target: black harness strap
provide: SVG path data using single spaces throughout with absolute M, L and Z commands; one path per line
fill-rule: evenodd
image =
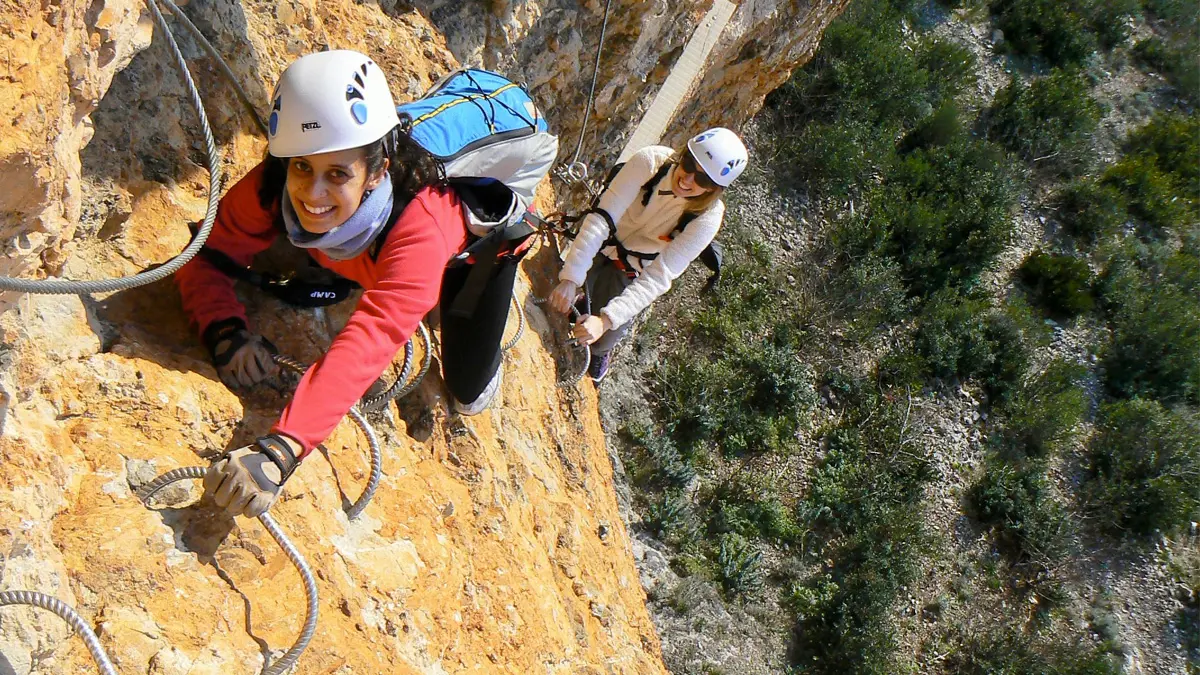
M 517 221 L 495 229 L 485 236 L 477 239 L 451 261 L 451 266 L 465 265 L 470 258 L 474 258 L 474 262 L 465 282 L 455 297 L 450 308 L 450 315 L 461 318 L 471 318 L 484 291 L 491 280 L 497 261 L 501 256 L 503 251 L 511 251 L 537 230 L 524 218 Z
M 617 257 L 613 264 L 631 279 L 638 277 L 638 268 L 658 257 L 659 253 L 647 253 L 626 248 L 618 239 L 616 224 L 611 215 L 597 205 L 595 205 L 583 214 L 595 213 L 601 216 L 608 225 L 609 235 L 600 248 L 612 246 L 616 251 Z M 665 162 L 641 188 L 643 193 L 641 201 L 643 207 L 647 207 L 657 185 L 668 175 L 675 163 Z M 687 225 L 696 218 L 697 214 L 685 212 L 668 236 L 672 240 L 686 229 Z M 618 164 L 610 172 L 606 180 L 606 188 L 613 178 L 624 164 Z M 631 258 L 639 260 L 642 264 L 637 267 L 632 264 Z
M 338 277 L 327 283 L 319 283 L 296 278 L 284 278 L 274 274 L 257 272 L 247 267 L 239 265 L 221 251 L 205 246 L 199 251 L 199 255 L 226 276 L 243 281 L 261 289 L 290 304 L 303 307 L 322 307 L 338 303 L 348 298 L 353 291 L 360 288 L 359 284 L 351 280 Z

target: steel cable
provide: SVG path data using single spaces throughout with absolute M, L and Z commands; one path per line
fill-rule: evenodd
M 286 651 L 278 660 L 264 668 L 262 675 L 282 675 L 294 666 L 314 635 L 318 616 L 318 599 L 315 579 L 307 562 L 268 513 L 264 513 L 257 518 L 272 536 L 298 571 L 303 581 L 307 600 L 305 623 L 300 635 L 291 648 Z M 160 490 L 175 482 L 188 479 L 202 479 L 207 471 L 204 467 L 195 466 L 175 469 L 164 474 L 137 490 L 137 497 L 145 504 Z
M 512 303 L 516 311 L 518 324 L 516 332 L 513 337 L 502 346 L 502 351 L 506 352 L 514 348 L 523 335 L 525 328 L 525 318 L 523 308 L 517 297 L 513 296 Z
M 372 397 L 364 397 L 360 402 L 359 406 L 363 411 L 372 412 L 382 408 L 388 401 L 397 400 L 406 396 L 417 388 L 427 374 L 432 361 L 433 350 L 432 341 L 429 331 L 425 324 L 422 322 L 418 324 L 418 333 L 424 345 L 421 367 L 411 381 L 407 380 L 411 370 L 412 339 L 406 345 L 406 359 L 404 368 L 401 373 L 388 389 Z
M 87 294 L 119 291 L 155 282 L 170 276 L 197 254 L 207 240 L 217 213 L 222 175 L 219 156 L 209 123 L 200 97 L 182 54 L 162 14 L 154 0 L 146 0 L 146 4 L 167 40 L 191 97 L 191 101 L 199 117 L 206 148 L 210 175 L 208 205 L 205 217 L 196 235 L 180 254 L 163 265 L 143 271 L 130 277 L 96 280 L 42 279 L 27 279 L 11 277 L 0 277 L 0 290 L 39 294 Z
M 222 73 L 232 86 L 239 100 L 250 114 L 253 120 L 265 137 L 268 132 L 268 127 L 245 91 L 240 85 L 235 75 L 221 55 L 197 27 L 172 0 L 158 0 L 163 4 L 182 22 L 192 35 L 195 40 L 203 47 L 216 62 Z
M 76 633 L 81 637 L 96 663 L 102 675 L 117 675 L 116 669 L 101 645 L 97 636 L 93 630 L 72 607 L 56 598 L 39 592 L 18 590 L 0 592 L 0 606 L 25 605 L 37 607 L 52 612 L 67 622 Z
M 348 412 L 349 417 L 359 426 L 367 440 L 370 450 L 371 470 L 367 485 L 361 495 L 346 511 L 349 518 L 354 519 L 364 510 L 373 497 L 381 480 L 382 470 L 381 466 L 382 462 L 381 448 L 378 438 L 370 424 L 361 413 L 360 406 L 355 405 Z M 292 358 L 276 354 L 272 356 L 276 363 L 302 376 L 307 371 L 307 366 Z
M 591 353 L 589 348 L 585 345 L 580 345 L 576 341 L 576 345 L 581 347 L 585 357 L 583 367 L 579 373 L 573 377 L 568 379 L 556 382 L 556 388 L 568 388 L 576 386 L 583 378 L 587 374 L 591 364 Z M 532 302 L 537 305 L 545 304 L 549 298 L 541 298 L 531 295 Z M 572 319 L 576 321 L 580 318 L 580 314 L 575 306 L 571 305 L 571 311 Z

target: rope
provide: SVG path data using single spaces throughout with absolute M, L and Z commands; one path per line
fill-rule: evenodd
M 364 491 L 360 496 L 346 511 L 349 518 L 354 519 L 364 510 L 371 500 L 379 485 L 382 472 L 381 468 L 382 460 L 379 441 L 372 427 L 359 410 L 360 406 L 356 405 L 348 411 L 348 415 L 359 427 L 367 439 L 370 451 L 371 461 L 371 473 Z M 272 359 L 279 365 L 292 371 L 301 376 L 306 372 L 307 366 L 296 360 L 286 356 L 275 354 Z
M 385 391 L 375 396 L 368 398 L 364 397 L 358 406 L 365 412 L 371 412 L 382 408 L 388 401 L 400 399 L 412 392 L 421 382 L 427 373 L 431 363 L 433 351 L 431 337 L 428 329 L 422 321 L 418 326 L 418 331 L 424 345 L 423 358 L 421 366 L 414 379 L 405 383 L 410 373 L 412 346 L 412 341 L 406 344 L 406 359 L 404 368 L 393 384 Z
M 581 152 L 586 130 L 594 100 L 600 62 L 612 0 L 607 0 L 604 14 L 596 54 L 590 91 L 578 142 L 573 158 L 566 170 L 566 175 L 574 181 L 585 182 L 587 177 L 587 165 L 578 161 Z
M 522 306 L 514 295 L 511 301 L 516 311 L 518 323 L 516 332 L 514 336 L 502 346 L 502 352 L 506 352 L 512 349 L 518 343 L 524 332 L 525 328 L 525 318 Z
M 272 536 L 298 571 L 303 581 L 307 600 L 305 623 L 299 637 L 290 649 L 274 663 L 265 668 L 262 675 L 282 675 L 293 667 L 313 637 L 317 623 L 318 607 L 317 589 L 313 575 L 306 561 L 268 513 L 264 513 L 257 518 Z M 193 466 L 175 469 L 160 476 L 138 490 L 137 497 L 146 504 L 156 492 L 177 481 L 188 479 L 202 479 L 207 471 L 204 467 Z M 104 675 L 116 675 L 114 671 Z
M 591 356 L 590 349 L 585 345 L 580 345 L 576 341 L 576 345 L 581 347 L 585 355 L 584 365 L 580 372 L 572 378 L 556 382 L 556 388 L 570 388 L 576 386 L 588 372 L 591 362 Z M 534 296 L 530 296 L 535 305 L 541 305 L 547 302 L 549 298 L 541 298 Z M 573 321 L 578 321 L 580 315 L 577 309 L 572 305 L 570 309 Z
M 195 40 L 203 47 L 216 62 L 222 73 L 233 87 L 237 96 L 250 115 L 253 120 L 265 137 L 268 133 L 267 126 L 247 94 L 238 82 L 235 75 L 220 54 L 195 25 L 172 0 L 158 0 L 163 4 L 181 21 L 190 32 Z
M 0 606 L 21 605 L 33 606 L 52 612 L 65 620 L 82 639 L 97 664 L 102 675 L 117 675 L 116 669 L 101 645 L 97 636 L 90 626 L 85 622 L 73 608 L 54 597 L 42 593 L 18 590 L 0 592 Z
M 42 279 L 38 280 L 8 277 L 0 277 L 0 290 L 39 294 L 84 294 L 114 292 L 152 283 L 170 276 L 195 256 L 207 240 L 217 212 L 222 174 L 220 166 L 220 159 L 202 102 L 178 45 L 169 29 L 161 12 L 153 0 L 145 0 L 157 24 L 164 33 L 190 95 L 192 104 L 198 115 L 206 147 L 210 176 L 208 206 L 203 222 L 196 235 L 182 253 L 165 264 L 128 277 L 110 279 L 81 281 L 64 279 Z

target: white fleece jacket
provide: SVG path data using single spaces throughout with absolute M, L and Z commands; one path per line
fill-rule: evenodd
M 643 187 L 669 158 L 673 150 L 663 146 L 650 146 L 635 153 L 618 173 L 600 199 L 598 206 L 609 214 L 617 224 L 617 238 L 627 249 L 644 253 L 659 253 L 658 257 L 644 265 L 631 255 L 629 260 L 639 271 L 638 278 L 600 311 L 616 327 L 628 322 L 670 288 L 671 284 L 711 242 L 719 230 L 723 220 L 724 204 L 719 200 L 689 223 L 684 231 L 671 240 L 669 236 L 678 223 L 688 201 L 670 192 L 669 173 L 653 189 L 653 194 L 646 206 L 642 205 Z M 587 215 L 566 257 L 560 278 L 582 286 L 596 253 L 601 252 L 612 260 L 617 258 L 615 246 L 602 246 L 609 234 L 608 225 L 601 215 L 592 213 Z

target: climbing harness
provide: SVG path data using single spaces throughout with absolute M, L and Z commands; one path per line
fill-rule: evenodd
M 101 645 L 96 634 L 72 607 L 54 597 L 38 592 L 17 590 L 0 592 L 0 606 L 25 605 L 37 607 L 55 614 L 67 622 L 76 633 L 81 637 L 96 663 L 102 675 L 118 675 L 116 669 Z
M 208 207 L 201 226 L 193 239 L 180 254 L 163 265 L 142 271 L 130 277 L 96 280 L 42 279 L 37 280 L 9 277 L 0 277 L 0 290 L 40 294 L 84 294 L 114 292 L 156 282 L 171 275 L 194 257 L 203 246 L 211 231 L 218 207 L 222 177 L 220 158 L 199 93 L 187 67 L 183 56 L 155 0 L 145 0 L 157 24 L 167 39 L 200 121 L 206 149 L 209 173 Z
M 366 508 L 377 489 L 381 479 L 381 470 L 382 460 L 380 446 L 377 436 L 369 423 L 362 414 L 360 406 L 356 405 L 350 408 L 348 415 L 360 428 L 367 439 L 370 451 L 371 461 L 371 472 L 367 484 L 359 498 L 346 511 L 348 519 L 354 519 Z M 273 353 L 272 358 L 279 365 L 301 376 L 307 371 L 308 367 L 292 358 Z
M 268 513 L 262 513 L 258 519 L 277 543 L 299 572 L 304 584 L 307 601 L 305 622 L 300 635 L 291 648 L 275 662 L 263 670 L 262 675 L 282 675 L 293 667 L 311 640 L 315 632 L 318 613 L 318 599 L 315 579 L 307 562 Z M 203 467 L 194 466 L 180 468 L 167 472 L 139 489 L 137 493 L 138 498 L 148 507 L 150 499 L 160 490 L 175 482 L 188 479 L 203 479 L 207 470 Z M 117 675 L 113 669 L 110 675 Z

